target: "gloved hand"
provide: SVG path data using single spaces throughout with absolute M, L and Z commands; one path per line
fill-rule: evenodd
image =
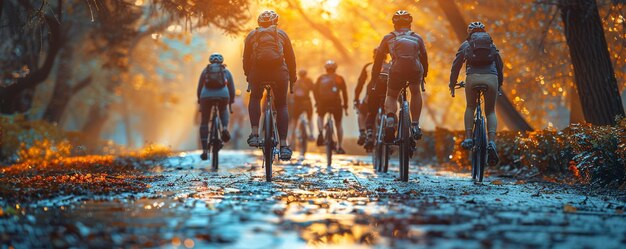
M 450 82 L 449 85 L 450 93 L 452 97 L 455 97 L 455 91 L 456 83 L 454 83 Z

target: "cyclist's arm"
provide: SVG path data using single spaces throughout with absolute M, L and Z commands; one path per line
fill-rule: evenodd
M 377 79 L 381 71 L 383 62 L 387 53 L 389 53 L 389 50 L 387 45 L 387 41 L 392 38 L 393 34 L 387 34 L 383 39 L 380 44 L 378 48 L 379 48 L 375 57 L 375 58 L 372 69 L 371 70 L 371 79 Z
M 250 71 L 251 67 L 251 57 L 250 59 L 252 52 L 252 44 L 251 38 L 254 32 L 255 31 L 251 31 L 248 35 L 245 40 L 244 46 L 243 57 L 243 66 L 244 74 L 245 76 L 249 76 Z
M 424 71 L 423 77 L 425 78 L 427 77 L 429 68 L 428 57 L 424 42 L 424 40 L 420 37 L 422 36 L 417 35 L 418 39 L 419 37 L 420 44 L 419 42 L 420 56 L 420 63 L 422 64 Z
M 450 83 L 449 81 L 450 86 L 457 83 L 458 78 L 459 74 L 464 62 L 465 62 L 464 52 L 469 43 L 465 42 L 464 42 L 457 51 L 456 56 L 453 62 L 452 69 L 451 68 Z
M 315 104 L 316 106 L 318 102 L 319 97 L 318 99 L 318 97 L 319 93 L 318 95 L 318 90 L 320 79 L 321 78 L 318 78 L 313 86 L 312 90 L 314 98 Z
M 355 89 L 355 93 L 354 100 L 357 101 L 359 100 L 361 92 L 367 79 L 367 67 L 373 63 L 367 63 L 362 69 L 362 70 L 358 79 L 356 88 Z
M 226 70 L 227 83 L 229 94 L 229 102 L 230 104 L 234 103 L 235 97 L 235 91 L 234 80 L 232 74 L 229 70 Z
M 339 87 L 342 93 L 343 104 L 342 108 L 343 106 L 344 109 L 348 107 L 348 102 L 347 89 L 345 81 L 343 77 L 339 76 L 341 84 L 340 82 Z
M 204 70 L 203 70 L 198 81 L 197 92 L 197 100 L 199 101 L 201 94 L 203 86 L 204 78 L 205 75 Z
M 287 65 L 289 75 L 289 79 L 291 83 L 295 82 L 297 80 L 296 67 L 296 60 L 292 45 L 290 40 L 288 36 L 285 32 L 281 32 L 281 33 L 284 37 L 284 49 L 283 47 L 284 58 Z
M 498 75 L 498 85 L 499 87 L 502 86 L 503 82 L 503 61 L 499 53 L 498 53 L 496 57 L 496 67 Z

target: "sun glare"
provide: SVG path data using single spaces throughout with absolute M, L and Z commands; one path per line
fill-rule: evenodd
M 322 18 L 327 20 L 330 19 L 334 19 L 338 18 L 339 14 L 338 8 L 342 1 L 343 0 L 301 0 L 301 4 L 304 9 L 312 10 L 313 9 L 320 9 L 324 11 Z

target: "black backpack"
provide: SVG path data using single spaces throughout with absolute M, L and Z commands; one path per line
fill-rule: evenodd
M 487 66 L 491 64 L 495 61 L 498 52 L 494 44 L 492 39 L 488 33 L 484 32 L 476 32 L 471 34 L 467 41 L 469 45 L 465 51 L 465 57 L 469 66 Z
M 420 43 L 419 38 L 415 36 L 413 31 L 401 32 L 395 31 L 391 33 L 394 37 L 390 39 L 388 43 L 390 52 L 392 59 L 391 71 L 396 72 L 408 73 L 413 72 L 419 71 Z
M 319 101 L 323 103 L 334 102 L 339 101 L 339 88 L 337 83 L 339 76 L 332 74 L 322 75 L 319 81 L 318 89 L 318 93 Z
M 226 86 L 226 81 L 225 66 L 221 64 L 214 63 L 207 65 L 207 66 L 204 71 L 205 75 L 204 80 L 205 78 L 204 85 L 205 87 L 209 89 L 220 89 Z
M 272 69 L 281 66 L 284 60 L 283 41 L 278 32 L 276 25 L 272 25 L 266 28 L 262 27 L 257 28 L 252 38 L 253 42 L 252 57 L 256 66 L 261 68 Z

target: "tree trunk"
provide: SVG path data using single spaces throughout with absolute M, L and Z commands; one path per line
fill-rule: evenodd
M 59 55 L 59 60 L 57 69 L 56 80 L 50 101 L 43 114 L 43 119 L 52 123 L 58 123 L 68 102 L 69 102 L 71 96 L 70 89 L 70 81 L 72 78 L 72 61 L 74 49 L 75 48 L 67 46 L 62 49 Z
M 578 91 L 577 91 L 575 86 L 571 86 L 573 87 L 570 87 L 569 95 L 570 107 L 570 124 L 576 124 L 585 123 L 584 115 L 583 114 L 579 96 Z
M 496 111 L 498 115 L 508 128 L 515 131 L 529 131 L 534 129 L 530 125 L 515 108 L 505 94 L 497 98 L 497 106 Z M 468 24 L 464 19 L 462 14 L 459 9 L 454 0 L 438 0 L 438 3 L 443 10 L 458 40 L 462 42 L 467 38 L 467 30 L 466 28 Z
M 53 17 L 49 16 L 45 16 L 45 21 L 49 30 L 48 45 L 48 51 L 42 67 L 32 72 L 27 76 L 23 78 L 19 78 L 16 83 L 4 88 L 0 88 L 0 113 L 7 114 L 12 114 L 16 112 L 23 112 L 24 102 L 28 102 L 26 105 L 29 109 L 33 94 L 24 94 L 24 91 L 32 90 L 41 83 L 46 80 L 54 64 L 57 55 L 61 47 L 61 44 L 59 22 Z
M 610 125 L 615 124 L 615 117 L 619 115 L 625 116 L 611 59 L 605 38 L 603 29 L 596 2 L 595 0 L 559 0 L 559 6 L 564 26 L 564 31 L 570 51 L 570 55 L 574 70 L 575 81 L 579 94 L 582 110 L 586 121 L 595 125 Z

